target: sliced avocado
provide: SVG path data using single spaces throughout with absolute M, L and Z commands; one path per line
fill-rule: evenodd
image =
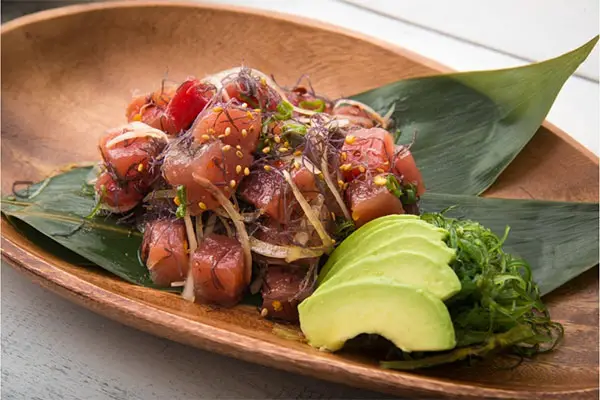
M 377 235 L 378 240 L 374 243 L 366 244 L 362 242 L 358 245 L 361 249 L 360 253 L 351 258 L 344 257 L 328 267 L 326 273 L 321 272 L 318 278 L 318 286 L 330 279 L 339 271 L 347 265 L 353 264 L 367 257 L 378 256 L 386 257 L 403 250 L 419 249 L 419 253 L 425 253 L 434 261 L 440 263 L 445 262 L 446 264 L 455 258 L 455 251 L 447 246 L 439 237 L 439 233 L 434 231 L 421 234 L 406 234 L 398 233 L 394 235 L 385 234 Z M 329 259 L 323 268 L 323 271 L 329 265 Z
M 323 350 L 336 351 L 343 347 L 346 341 L 360 334 L 379 334 L 394 343 L 397 347 L 406 352 L 419 351 L 439 351 L 452 349 L 456 345 L 454 329 L 447 308 L 441 300 L 426 291 L 395 282 L 391 279 L 379 277 L 358 279 L 332 286 L 309 297 L 299 305 L 300 326 L 310 345 Z
M 329 274 L 329 269 L 339 262 L 345 260 L 351 260 L 355 258 L 363 256 L 365 252 L 382 245 L 387 241 L 399 239 L 402 235 L 416 235 L 420 234 L 427 235 L 433 240 L 443 240 L 449 233 L 443 229 L 434 226 L 417 218 L 398 218 L 403 215 L 394 215 L 380 218 L 370 222 L 359 229 L 343 241 L 334 251 L 330 256 L 320 273 L 319 280 Z M 373 223 L 379 221 L 378 225 Z
M 417 244 L 408 250 L 393 251 L 387 254 L 367 257 L 345 264 L 336 272 L 331 274 L 329 279 L 323 280 L 316 293 L 338 284 L 368 277 L 378 277 L 382 276 L 403 284 L 428 291 L 435 296 L 443 300 L 450 298 L 461 290 L 461 284 L 456 274 L 448 264 L 452 258 L 452 253 L 444 252 L 436 253 L 428 250 L 429 242 L 423 241 L 422 245 Z M 446 247 L 444 243 L 440 241 L 438 245 Z

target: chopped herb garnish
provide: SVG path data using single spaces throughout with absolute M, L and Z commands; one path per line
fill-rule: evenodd
M 403 194 L 402 187 L 399 182 L 397 178 L 392 174 L 388 174 L 386 180 L 386 186 L 389 191 L 396 196 L 400 198 Z
M 530 327 L 536 334 L 529 339 L 511 345 L 510 349 L 512 353 L 527 357 L 553 349 L 563 336 L 563 328 L 561 324 L 552 321 L 548 312 L 542 301 L 537 284 L 533 280 L 530 265 L 524 260 L 504 252 L 502 247 L 510 229 L 507 229 L 501 238 L 487 228 L 474 221 L 449 218 L 440 213 L 425 213 L 420 218 L 449 232 L 447 245 L 457 251 L 456 259 L 451 265 L 462 284 L 462 291 L 447 302 L 455 328 L 457 340 L 457 347 L 488 343 L 495 334 L 508 332 L 519 326 Z
M 277 105 L 277 112 L 278 113 L 274 114 L 274 118 L 278 120 L 287 120 L 293 117 L 293 108 L 292 104 L 286 101 L 283 101 Z
M 175 200 L 175 201 L 178 206 L 176 212 L 176 217 L 178 218 L 182 218 L 185 216 L 187 209 L 187 198 L 186 189 L 184 185 L 179 185 L 177 188 L 177 194 Z
M 324 112 L 326 107 L 326 104 L 324 100 L 320 99 L 316 99 L 314 100 L 304 100 L 299 102 L 299 107 L 303 108 L 304 109 L 310 110 L 318 112 Z

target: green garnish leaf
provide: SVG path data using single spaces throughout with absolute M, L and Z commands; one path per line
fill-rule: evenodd
M 299 102 L 299 107 L 303 108 L 304 109 L 310 110 L 318 112 L 324 112 L 326 107 L 326 102 L 322 99 L 317 99 L 313 100 L 304 100 Z
M 399 181 L 398 181 L 397 177 L 392 174 L 388 174 L 386 178 L 386 188 L 395 196 L 399 198 L 403 196 L 402 186 L 401 186 Z
M 186 189 L 184 185 L 179 185 L 177 188 L 177 196 L 176 198 L 179 205 L 178 206 L 176 212 L 176 217 L 179 218 L 184 218 L 185 215 L 187 210 L 187 198 Z
M 562 337 L 562 326 L 552 321 L 548 312 L 541 299 L 540 291 L 533 279 L 530 265 L 524 260 L 504 251 L 503 247 L 509 236 L 509 231 L 506 227 L 501 237 L 479 223 L 471 220 L 451 218 L 439 213 L 424 213 L 421 218 L 426 221 L 449 232 L 446 243 L 450 247 L 456 249 L 456 259 L 450 264 L 461 282 L 462 291 L 446 302 L 456 331 L 457 348 L 487 342 L 494 334 L 507 332 L 519 326 L 525 326 L 534 332 L 535 339 L 525 343 L 513 343 L 511 349 L 516 354 L 529 356 L 544 351 L 543 343 L 550 343 L 552 348 Z
M 292 104 L 286 101 L 281 101 L 277 106 L 277 112 L 278 113 L 274 114 L 274 118 L 278 120 L 287 120 L 293 117 L 293 108 Z
M 292 122 L 285 122 L 283 126 L 283 134 L 287 133 L 296 134 L 302 136 L 306 135 L 307 131 L 307 129 L 306 125 L 298 123 Z

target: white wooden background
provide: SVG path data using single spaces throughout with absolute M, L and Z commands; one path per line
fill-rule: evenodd
M 272 398 L 277 399 L 300 398 L 383 398 L 377 394 L 319 381 L 238 361 L 180 345 L 142 333 L 113 322 L 72 304 L 34 285 L 4 265 L 1 271 L 1 356 L 2 370 L 1 389 L 2 399 L 157 399 Z M 375 0 L 226 0 L 219 3 L 242 5 L 306 16 L 342 26 L 394 43 L 439 61 L 457 70 L 487 69 L 514 66 L 555 56 L 578 46 L 598 33 L 598 0 L 505 0 L 496 2 L 475 0 L 423 0 L 415 1 Z M 598 155 L 599 145 L 598 48 L 589 59 L 566 84 L 548 118 Z M 2 2 L 3 21 L 23 13 L 73 2 L 69 1 L 14 1 Z

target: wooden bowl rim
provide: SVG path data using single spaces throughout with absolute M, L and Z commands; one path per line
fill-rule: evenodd
M 179 332 L 219 348 L 218 352 L 226 354 L 225 350 L 232 350 L 236 358 L 332 381 L 345 382 L 344 377 L 350 377 L 362 387 L 367 389 L 374 385 L 390 393 L 413 390 L 431 394 L 479 398 L 483 397 L 504 398 L 538 398 L 543 396 L 562 398 L 566 395 L 588 395 L 599 391 L 597 386 L 581 389 L 561 391 L 511 390 L 485 387 L 476 384 L 458 383 L 445 379 L 418 375 L 407 372 L 378 369 L 347 362 L 343 357 L 325 362 L 317 357 L 289 348 L 282 355 L 280 346 L 170 313 L 95 285 L 64 270 L 56 267 L 51 263 L 21 247 L 9 236 L 2 232 L 2 259 L 37 282 L 68 299 L 111 318 L 109 311 L 116 311 L 130 319 L 116 319 L 136 327 L 148 325 L 161 326 L 171 332 Z M 359 40 L 366 41 L 443 73 L 453 73 L 452 69 L 418 54 L 387 42 L 330 24 L 287 14 L 235 6 L 178 1 L 123 1 L 74 5 L 39 12 L 18 18 L 0 26 L 1 37 L 24 26 L 48 20 L 112 8 L 172 7 L 208 9 L 250 14 L 345 35 Z M 598 165 L 598 157 L 559 128 L 544 120 L 543 126 Z M 258 353 L 262 356 L 261 361 L 254 358 Z M 1 224 L 6 227 L 7 222 L 3 219 Z
M 177 0 L 148 0 L 140 1 L 119 0 L 112 2 L 105 2 L 71 5 L 37 12 L 20 17 L 0 25 L 0 36 L 27 25 L 60 17 L 113 8 L 134 8 L 167 6 L 172 7 L 210 9 L 249 14 L 268 18 L 336 33 L 371 43 L 379 47 L 397 54 L 445 74 L 458 72 L 441 63 L 423 56 L 413 51 L 380 39 L 332 24 L 301 16 L 297 16 L 280 12 L 263 10 L 249 7 L 226 5 L 212 3 L 196 2 Z M 600 161 L 599 157 L 554 124 L 545 120 L 541 125 L 565 141 L 593 162 L 598 165 Z M 511 67 L 495 69 L 496 70 L 508 69 Z

